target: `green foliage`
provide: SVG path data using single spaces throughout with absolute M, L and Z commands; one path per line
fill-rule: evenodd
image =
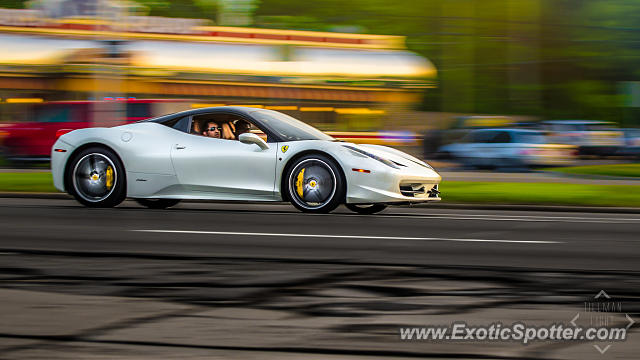
M 149 9 L 148 15 L 155 16 L 189 18 L 195 18 L 208 19 L 215 22 L 217 13 L 217 7 L 214 1 L 208 0 L 135 0 Z
M 29 1 L 27 0 L 0 0 L 0 8 L 12 8 L 21 9 L 26 7 L 25 4 Z

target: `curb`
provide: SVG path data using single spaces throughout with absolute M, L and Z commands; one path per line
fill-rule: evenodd
M 626 207 L 599 207 L 577 206 L 545 205 L 503 204 L 485 204 L 443 203 L 432 203 L 423 205 L 416 205 L 402 206 L 417 208 L 421 207 L 430 208 L 465 210 L 524 211 L 566 212 L 606 213 L 636 213 L 640 214 L 640 208 Z M 72 200 L 73 197 L 65 193 L 40 193 L 18 192 L 0 192 L 0 198 L 14 198 L 43 199 Z M 239 203 L 254 204 L 254 202 L 217 201 L 205 200 L 183 200 L 184 202 L 193 203 Z M 276 202 L 272 204 L 286 204 L 282 202 Z

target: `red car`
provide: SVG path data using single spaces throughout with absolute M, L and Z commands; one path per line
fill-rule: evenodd
M 90 127 L 109 127 L 145 119 L 164 114 L 188 109 L 192 100 L 175 100 L 123 99 L 121 100 L 89 101 L 63 101 L 34 104 L 30 110 L 27 121 L 10 124 L 0 124 L 0 143 L 4 157 L 15 162 L 26 162 L 49 161 L 52 146 L 60 134 L 72 130 Z

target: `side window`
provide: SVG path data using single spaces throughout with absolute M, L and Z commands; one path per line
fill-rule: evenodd
M 173 118 L 160 122 L 161 124 L 172 128 L 183 132 L 188 132 L 190 116 L 185 116 L 183 117 L 177 117 Z
M 36 108 L 34 119 L 37 122 L 41 122 L 45 123 L 50 122 L 70 122 L 75 120 L 72 116 L 72 105 L 54 105 L 52 106 L 41 106 Z
M 250 122 L 234 114 L 215 113 L 213 114 L 203 114 L 193 117 L 190 133 L 196 135 L 215 137 L 227 140 L 237 140 L 240 134 L 248 132 L 253 133 L 261 137 L 267 142 L 267 136 L 260 129 Z M 211 126 L 218 128 L 218 131 L 207 131 Z
M 500 131 L 495 134 L 495 136 L 491 139 L 490 143 L 510 143 L 511 141 L 511 137 L 509 133 L 505 131 Z
M 190 118 L 192 117 L 188 116 L 186 116 L 181 118 L 171 127 L 173 128 L 180 131 L 184 132 L 188 132 L 189 130 Z

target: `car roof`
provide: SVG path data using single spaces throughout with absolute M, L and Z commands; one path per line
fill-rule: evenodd
M 502 128 L 488 128 L 486 129 L 476 129 L 472 131 L 475 132 L 488 131 L 492 132 L 503 131 L 515 133 L 536 134 L 544 134 L 544 131 L 537 130 L 533 129 L 524 129 Z
M 174 113 L 167 114 L 152 118 L 139 121 L 142 122 L 161 122 L 171 117 L 180 116 L 185 116 L 198 115 L 205 114 L 212 111 L 216 112 L 219 111 L 224 111 L 235 114 L 240 115 L 250 116 L 250 113 L 257 111 L 272 111 L 259 108 L 236 106 L 220 106 L 218 107 L 209 107 L 193 109 L 186 110 Z
M 550 120 L 546 121 L 543 121 L 543 123 L 548 124 L 554 124 L 575 125 L 583 125 L 604 124 L 614 124 L 616 123 L 610 121 L 590 120 Z

